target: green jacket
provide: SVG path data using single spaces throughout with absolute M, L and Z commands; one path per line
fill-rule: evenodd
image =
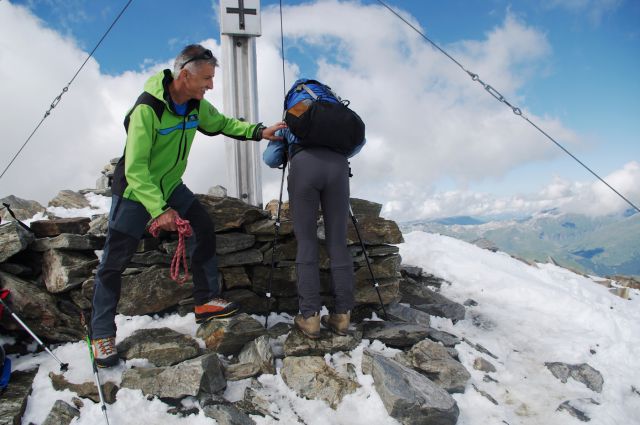
M 171 71 L 167 69 L 153 76 L 146 82 L 143 92 L 127 115 L 124 123 L 127 135 L 124 155 L 120 159 L 114 172 L 112 190 L 115 195 L 142 203 L 153 218 L 161 214 L 169 208 L 166 202 L 176 187 L 181 183 L 191 146 L 197 130 L 206 135 L 222 134 L 240 140 L 261 140 L 263 127 L 261 124 L 252 124 L 224 116 L 206 100 L 190 100 L 187 105 L 187 112 L 185 116 L 178 115 L 172 108 L 168 87 L 173 79 Z

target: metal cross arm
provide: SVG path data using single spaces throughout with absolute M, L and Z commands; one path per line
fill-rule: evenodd
M 244 0 L 238 0 L 238 7 L 227 7 L 226 12 L 230 14 L 239 14 L 239 26 L 241 30 L 245 30 L 245 15 L 256 15 L 258 10 L 253 8 L 249 9 L 244 7 Z

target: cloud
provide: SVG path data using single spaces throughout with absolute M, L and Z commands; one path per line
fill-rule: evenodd
M 574 182 L 556 177 L 537 193 L 500 197 L 493 194 L 466 190 L 426 191 L 410 182 L 398 185 L 387 185 L 385 192 L 398 194 L 384 204 L 382 213 L 394 217 L 400 221 L 408 221 L 418 219 L 430 219 L 454 216 L 494 217 L 499 216 L 525 216 L 547 209 L 554 208 L 567 213 L 577 213 L 598 216 L 620 212 L 632 207 L 599 181 L 594 183 Z M 640 199 L 640 188 L 637 184 L 640 178 L 640 163 L 632 161 L 607 176 L 603 176 L 604 180 L 630 200 L 637 206 Z
M 322 1 L 284 8 L 285 51 L 293 47 L 316 53 L 317 77 L 331 86 L 342 96 L 351 100 L 351 105 L 363 118 L 367 126 L 368 144 L 352 162 L 355 177 L 352 181 L 352 192 L 358 196 L 374 199 L 391 196 L 379 189 L 388 185 L 395 187 L 410 182 L 417 187 L 429 187 L 445 176 L 461 184 L 500 176 L 524 163 L 547 160 L 560 154 L 540 134 L 503 104 L 497 101 L 463 71 L 382 7 L 332 1 Z M 545 35 L 507 12 L 504 22 L 478 40 L 464 40 L 442 47 L 498 90 L 516 106 L 523 101 L 517 94 L 535 72 L 545 65 L 552 51 Z M 535 115 L 523 107 L 525 114 L 551 134 L 574 146 L 580 141 L 579 136 L 554 117 Z M 259 47 L 280 45 L 278 9 L 268 8 L 263 11 L 263 35 L 259 41 Z M 298 75 L 287 74 L 288 85 Z M 279 87 L 278 74 L 270 86 Z
M 566 10 L 577 15 L 583 15 L 587 17 L 591 24 L 598 26 L 606 15 L 613 13 L 623 4 L 624 0 L 544 0 L 543 5 L 548 8 L 553 9 L 557 8 Z
M 325 81 L 346 98 L 367 123 L 367 146 L 351 161 L 354 175 L 351 184 L 352 195 L 383 203 L 388 217 L 399 219 L 468 214 L 479 215 L 544 207 L 553 196 L 501 198 L 459 190 L 437 192 L 437 183 L 445 179 L 460 187 L 500 177 L 523 164 L 548 160 L 562 154 L 508 107 L 498 102 L 464 72 L 387 11 L 379 6 L 329 0 L 284 7 L 286 87 L 303 74 Z M 60 190 L 93 187 L 107 161 L 122 154 L 125 136 L 121 121 L 150 75 L 172 64 L 173 58 L 140 59 L 141 68 L 114 75 L 103 75 L 99 64 L 92 58 L 0 183 L 0 197 L 11 194 L 45 203 Z M 20 147 L 46 109 L 88 55 L 74 40 L 48 29 L 25 8 L 4 2 L 0 3 L 0 97 L 15 100 L 2 114 L 9 126 L 3 129 L 2 170 Z M 442 47 L 486 82 L 491 84 L 536 123 L 570 147 L 580 146 L 581 138 L 554 116 L 538 116 L 527 110 L 525 100 L 519 94 L 533 75 L 544 69 L 552 52 L 546 35 L 507 12 L 503 23 L 476 40 L 461 40 Z M 262 10 L 262 36 L 257 39 L 259 118 L 268 125 L 281 119 L 283 90 L 279 11 L 274 6 Z M 227 185 L 227 144 L 218 137 L 197 136 L 184 180 L 195 192 L 206 192 L 211 185 Z M 262 166 L 264 203 L 279 196 L 281 172 Z M 223 68 L 217 68 L 214 89 L 206 97 L 222 110 Z M 205 39 L 204 43 L 223 61 L 219 42 Z M 587 200 L 575 203 L 575 209 L 587 206 Z M 290 61 L 301 50 L 298 62 Z

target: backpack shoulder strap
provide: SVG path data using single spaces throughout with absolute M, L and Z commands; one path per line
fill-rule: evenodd
M 165 107 L 164 101 L 163 102 L 147 92 L 143 92 L 137 99 L 135 104 L 129 111 L 126 116 L 124 122 L 125 130 L 129 131 L 128 130 L 130 116 L 132 112 L 138 105 L 143 104 L 150 106 L 153 110 L 159 120 L 161 120 Z
M 306 85 L 306 84 L 303 83 L 298 86 L 300 87 L 306 91 L 314 100 L 317 100 L 318 98 L 317 94 Z

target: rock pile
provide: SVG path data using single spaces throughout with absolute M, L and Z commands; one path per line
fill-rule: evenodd
M 263 210 L 226 196 L 197 195 L 215 222 L 220 281 L 224 297 L 241 302 L 244 312 L 233 317 L 206 322 L 197 329 L 196 338 L 168 329 L 140 329 L 117 345 L 122 360 L 145 359 L 148 366 L 126 369 L 119 383 L 102 382 L 107 403 L 113 403 L 120 388 L 138 389 L 148 397 L 156 397 L 169 404 L 171 413 L 187 416 L 202 410 L 204 414 L 226 424 L 253 424 L 252 414 L 280 419 L 271 396 L 256 378 L 262 374 L 276 374 L 276 364 L 284 383 L 301 397 L 322 400 L 333 408 L 360 386 L 357 375 L 369 373 L 388 413 L 403 424 L 454 425 L 460 411 L 451 393 L 464 392 L 471 376 L 459 361 L 455 346 L 465 342 L 479 353 L 473 368 L 484 371 L 488 380 L 497 368 L 483 357 L 497 358 L 480 345 L 430 327 L 430 315 L 445 317 L 454 322 L 465 319 L 465 307 L 441 295 L 438 288 L 449 283 L 416 267 L 402 265 L 396 244 L 403 242 L 397 224 L 379 217 L 381 205 L 352 198 L 352 204 L 385 307 L 382 311 L 355 229 L 350 225 L 348 240 L 355 267 L 357 305 L 352 314 L 353 325 L 347 336 L 338 336 L 323 329 L 319 340 L 311 340 L 282 321 L 267 329 L 250 314 L 264 314 L 269 311 L 296 313 L 298 309 L 295 279 L 296 245 L 286 203 L 277 244 L 274 249 L 274 216 L 278 205 L 271 203 Z M 0 224 L 0 288 L 11 290 L 11 307 L 37 335 L 50 344 L 77 341 L 84 338 L 79 311 L 90 307 L 94 272 L 105 238 L 107 223 L 105 214 L 87 218 L 54 218 L 31 222 L 31 233 L 14 221 Z M 125 273 L 118 312 L 125 315 L 159 314 L 176 311 L 183 315 L 192 311 L 191 281 L 179 286 L 169 278 L 169 263 L 177 244 L 173 235 L 168 234 L 160 239 L 145 236 Z M 44 423 L 68 424 L 79 414 L 85 399 L 97 401 L 98 390 L 92 382 L 69 383 L 64 376 L 52 372 L 49 376 L 55 390 L 69 389 L 78 395 L 72 406 L 58 399 Z M 0 423 L 19 423 L 35 373 L 14 372 L 0 412 Z M 546 365 L 563 383 L 569 377 L 599 388 L 603 387 L 597 372 L 582 365 L 553 364 Z M 340 365 L 325 359 L 327 353 L 354 352 L 364 340 L 379 341 L 400 351 L 392 357 L 369 348 Z M 331 306 L 329 260 L 321 244 L 320 261 L 325 305 Z M 231 403 L 221 396 L 230 381 L 250 380 L 240 401 Z M 56 206 L 82 208 L 78 194 L 66 191 L 57 197 Z M 24 205 L 17 218 L 26 219 L 45 208 L 13 198 L 14 204 Z M 21 328 L 6 314 L 0 324 L 4 331 L 21 338 Z M 579 402 L 567 401 L 561 408 L 580 417 Z M 275 266 L 271 288 L 272 298 L 265 297 L 273 255 Z M 186 398 L 197 398 L 200 408 L 181 402 Z M 319 215 L 318 238 L 324 240 L 323 222 Z M 387 321 L 364 320 L 385 314 L 389 314 Z M 472 385 L 478 392 L 495 404 L 493 397 Z M 16 353 L 17 347 L 7 347 L 7 351 Z M 470 299 L 464 305 L 476 305 Z

